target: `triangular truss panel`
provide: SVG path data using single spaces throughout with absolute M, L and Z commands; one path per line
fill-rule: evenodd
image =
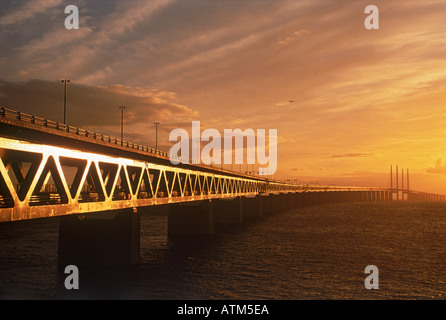
M 28 194 L 31 186 L 43 159 L 43 154 L 39 153 L 21 151 L 17 150 L 1 149 L 1 157 L 7 172 L 20 201 L 24 201 Z
M 131 192 L 127 177 L 126 171 L 124 165 L 121 165 L 119 169 L 119 173 L 116 182 L 113 193 L 113 198 L 112 196 L 113 201 L 122 200 L 127 200 L 131 198 Z
M 159 192 L 161 192 L 159 187 L 161 179 L 161 177 L 162 177 L 164 181 L 164 178 L 162 174 L 162 171 L 158 169 L 150 169 L 149 171 L 149 175 L 153 192 L 153 193 L 155 196 L 156 197 L 160 197 Z M 165 182 L 166 181 L 162 182 L 165 183 Z
M 187 196 L 191 195 L 191 188 L 190 175 L 187 173 L 180 172 L 178 173 L 179 181 L 181 186 L 182 192 L 182 196 Z
M 142 175 L 139 190 L 138 188 L 137 198 L 140 199 L 152 198 L 154 191 L 153 193 L 152 183 L 150 177 L 149 170 L 145 167 L 142 172 Z
M 81 190 L 80 195 L 78 198 L 79 203 L 104 201 L 106 197 L 104 191 L 98 169 L 95 162 L 91 161 L 85 178 Z
M 208 193 L 209 194 L 215 194 L 215 189 L 214 180 L 213 176 L 207 176 Z
M 60 156 L 59 161 L 65 181 L 67 182 L 70 193 L 72 199 L 75 199 L 80 191 L 81 182 L 88 164 L 88 160 L 82 159 L 71 158 Z
M 29 201 L 29 205 L 41 205 L 60 204 L 64 204 L 68 203 L 67 193 L 66 192 L 64 186 L 65 185 L 57 168 L 56 163 L 53 157 L 49 156 L 37 182 L 34 188 L 33 192 Z
M 208 193 L 208 186 L 206 177 L 204 175 L 200 175 L 198 176 L 199 188 L 200 192 L 199 195 L 207 195 Z
M 127 165 L 126 167 L 130 185 L 131 191 L 133 195 L 136 195 L 141 182 L 141 177 L 143 172 L 143 168 L 141 167 Z
M 246 181 L 242 181 L 242 193 L 245 193 L 249 192 L 248 189 L 248 183 Z
M 98 164 L 102 179 L 102 180 L 105 190 L 107 197 L 111 196 L 113 191 L 116 184 L 116 180 L 119 167 L 119 165 L 114 163 L 110 163 L 100 162 Z
M 221 184 L 222 184 L 221 180 L 223 180 L 219 177 L 215 177 L 214 179 L 215 183 L 215 186 L 216 194 L 221 194 L 222 192 L 222 188 Z
M 197 174 L 191 173 L 189 174 L 189 178 L 191 186 L 191 195 L 194 196 L 200 194 L 199 181 L 198 177 L 197 179 Z
M 154 177 L 157 181 L 157 191 L 156 195 L 159 199 L 160 198 L 170 197 L 170 191 L 168 183 L 165 172 L 167 171 L 162 170 L 152 170 L 150 171 L 154 173 Z
M 221 193 L 224 194 L 228 194 L 228 187 L 227 182 L 228 184 L 228 179 L 226 178 L 221 178 Z
M 171 187 L 170 191 L 171 191 L 170 193 L 172 197 L 177 197 L 182 196 L 182 188 L 180 180 L 179 175 L 177 172 L 173 172 L 173 178 L 172 182 L 169 178 L 169 183 Z M 166 171 L 166 174 L 171 173 L 168 171 Z
M 10 190 L 9 189 L 5 179 L 3 176 L 4 174 L 6 175 L 7 174 L 4 165 L 0 158 L 0 208 L 10 208 L 14 207 L 14 200 Z
M 241 193 L 241 182 L 240 180 L 236 180 L 235 192 L 237 193 Z

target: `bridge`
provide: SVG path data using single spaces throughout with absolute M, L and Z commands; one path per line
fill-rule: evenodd
M 326 203 L 365 201 L 418 200 L 445 200 L 445 196 L 430 194 L 395 188 L 308 185 L 276 180 L 263 176 L 243 173 L 216 167 L 193 163 L 184 158 L 179 165 L 173 165 L 170 160 L 177 156 L 145 146 L 5 108 L 0 108 L 0 222 L 7 222 L 60 216 L 59 235 L 59 265 L 91 263 L 96 264 L 108 264 L 112 261 L 121 264 L 136 264 L 139 260 L 140 210 L 161 205 L 168 206 L 168 235 L 191 235 L 212 234 L 217 223 L 241 223 L 249 218 L 290 209 L 303 205 Z

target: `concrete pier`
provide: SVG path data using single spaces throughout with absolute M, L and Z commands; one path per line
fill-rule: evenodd
M 85 266 L 128 266 L 140 264 L 140 215 L 136 210 L 130 209 L 119 210 L 97 213 L 90 213 L 87 215 L 69 215 L 60 217 L 58 247 L 58 266 L 61 271 L 68 265 Z
M 240 224 L 244 222 L 243 197 L 236 197 L 234 198 L 224 198 L 217 200 L 213 200 L 214 204 L 214 222 L 217 224 Z
M 256 196 L 254 197 L 244 197 L 243 200 L 243 213 L 244 219 L 249 219 L 262 216 L 262 201 L 261 196 Z
M 283 204 L 283 210 L 286 211 L 291 210 L 295 208 L 295 201 L 294 193 L 284 193 L 280 195 L 280 200 Z
M 276 212 L 276 203 L 277 199 L 274 196 L 267 194 L 265 195 L 260 195 L 259 197 L 261 198 L 262 206 L 262 213 L 266 215 L 273 214 L 277 213 Z
M 207 200 L 203 201 L 197 201 L 185 203 L 173 204 L 170 206 L 168 216 L 168 235 L 210 235 L 214 233 L 214 201 Z
M 282 199 L 282 194 L 272 194 L 269 196 L 274 198 L 275 213 L 280 213 L 284 211 L 284 205 Z
M 256 218 L 289 210 L 300 207 L 322 204 L 348 202 L 371 201 L 392 201 L 392 191 L 372 190 L 362 191 L 323 191 L 261 194 L 256 196 L 224 198 L 220 199 L 187 202 L 168 205 L 168 235 L 213 235 L 217 225 L 242 224 Z M 137 265 L 140 260 L 140 213 L 135 209 L 123 209 L 117 210 L 75 215 L 60 216 L 59 233 L 58 263 L 60 270 L 68 265 L 85 266 L 124 266 Z M 420 200 L 431 199 L 445 200 L 444 197 L 420 194 L 408 193 L 407 198 L 411 200 Z

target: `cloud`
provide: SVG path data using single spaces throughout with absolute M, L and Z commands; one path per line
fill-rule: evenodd
M 438 158 L 436 161 L 435 166 L 433 167 L 428 168 L 426 171 L 427 173 L 438 174 L 446 174 L 446 163 L 443 164 L 443 162 L 442 158 Z
M 331 155 L 325 158 L 349 158 L 362 157 L 366 157 L 373 156 L 374 154 L 356 153 L 345 153 L 347 154 L 343 154 Z
M 22 7 L 0 16 L 0 20 L 5 25 L 4 36 L 0 41 L 4 48 L 3 55 L 0 59 L 0 68 L 3 72 L 3 79 L 18 80 L 24 77 L 14 77 L 18 68 L 27 70 L 31 78 L 56 79 L 64 75 L 86 84 L 110 83 L 123 82 L 123 72 L 130 70 L 137 70 L 141 73 L 141 61 L 129 68 L 129 62 L 136 62 L 134 57 L 144 50 L 143 46 L 147 43 L 151 43 L 157 33 L 149 27 L 153 19 L 177 0 L 129 1 L 117 1 L 83 2 L 79 3 L 80 28 L 76 30 L 66 30 L 63 24 L 65 16 L 62 0 L 40 0 L 35 3 L 30 1 Z M 21 21 L 32 18 L 32 23 L 17 27 L 10 23 Z M 0 3 L 0 13 L 3 7 Z
M 190 125 L 190 121 L 198 117 L 198 112 L 187 106 L 176 102 L 176 93 L 168 91 L 163 91 L 152 88 L 133 87 L 120 85 L 104 86 L 91 86 L 78 84 L 70 81 L 67 92 L 67 123 L 74 126 L 87 129 L 106 134 L 117 133 L 120 127 L 120 115 L 119 106 L 125 105 L 125 123 L 132 125 L 126 127 L 126 132 L 130 138 L 133 134 L 136 138 L 141 132 L 146 131 L 149 126 L 153 126 L 153 121 L 160 121 L 164 131 L 180 126 Z M 59 122 L 63 122 L 63 103 L 64 95 L 63 84 L 59 81 L 32 80 L 20 82 L 8 82 L 0 79 L 0 105 L 18 111 Z
M 443 135 L 445 86 L 446 82 L 444 10 L 444 0 L 385 2 L 378 5 L 382 16 L 380 30 L 373 32 L 364 29 L 364 3 L 352 2 L 347 6 L 329 0 L 313 1 L 268 0 L 256 1 L 209 1 L 139 0 L 75 1 L 80 10 L 80 30 L 67 30 L 63 27 L 65 2 L 58 0 L 0 0 L 0 25 L 2 29 L 0 67 L 4 81 L 0 81 L 0 102 L 2 106 L 58 121 L 63 118 L 63 85 L 57 79 L 67 76 L 71 81 L 68 90 L 68 120 L 70 124 L 101 132 L 106 130 L 119 135 L 119 105 L 125 105 L 125 132 L 136 139 L 147 140 L 149 135 L 155 135 L 153 121 L 160 121 L 159 134 L 164 138 L 169 128 L 190 128 L 190 120 L 200 120 L 203 128 L 277 128 L 282 162 L 279 166 L 304 168 L 299 174 L 325 167 L 327 175 L 352 169 L 352 161 L 361 168 L 376 167 L 402 157 L 417 164 L 426 163 L 426 154 L 441 154 L 444 147 Z M 445 163 L 433 164 L 428 171 L 442 173 Z M 410 165 L 411 169 L 425 172 L 428 166 Z M 443 175 L 430 175 L 432 179 L 441 179 Z
M 31 0 L 18 9 L 7 14 L 0 19 L 0 25 L 3 26 L 17 24 L 29 19 L 33 17 L 38 14 L 44 13 L 49 9 L 60 5 L 64 2 L 61 0 Z
M 281 45 L 287 45 L 298 39 L 303 37 L 306 35 L 311 33 L 311 32 L 305 29 L 300 29 L 302 30 L 295 31 L 290 35 L 278 41 L 278 44 Z
M 127 34 L 135 28 L 141 23 L 146 22 L 156 13 L 163 8 L 175 2 L 175 0 L 156 0 L 154 1 L 149 1 L 145 2 L 141 1 L 132 1 L 120 2 L 114 13 L 107 17 L 107 21 L 103 21 L 104 25 L 92 40 L 94 40 L 89 45 L 101 46 L 106 43 L 115 42 L 117 38 L 125 34 Z
M 48 52 L 55 51 L 60 52 L 60 50 L 66 47 L 84 40 L 92 33 L 92 29 L 87 27 L 83 27 L 78 30 L 74 31 L 67 30 L 64 28 L 59 28 L 51 32 L 44 34 L 41 38 L 31 41 L 27 44 L 17 49 L 17 51 L 26 55 L 37 56 L 41 54 L 47 54 Z

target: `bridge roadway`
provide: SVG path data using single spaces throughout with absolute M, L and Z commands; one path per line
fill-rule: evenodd
M 133 264 L 139 260 L 139 208 L 149 208 L 156 205 L 169 205 L 168 232 L 171 235 L 212 234 L 216 223 L 241 223 L 250 217 L 290 209 L 299 205 L 347 201 L 390 201 L 396 191 L 384 188 L 340 187 L 294 184 L 198 164 L 186 163 L 174 165 L 170 162 L 171 155 L 158 150 L 89 131 L 0 107 L 0 222 L 60 216 L 59 235 L 59 265 L 65 265 L 74 261 L 79 264 L 107 264 L 114 263 Z M 418 193 L 419 200 L 426 199 L 424 194 Z

